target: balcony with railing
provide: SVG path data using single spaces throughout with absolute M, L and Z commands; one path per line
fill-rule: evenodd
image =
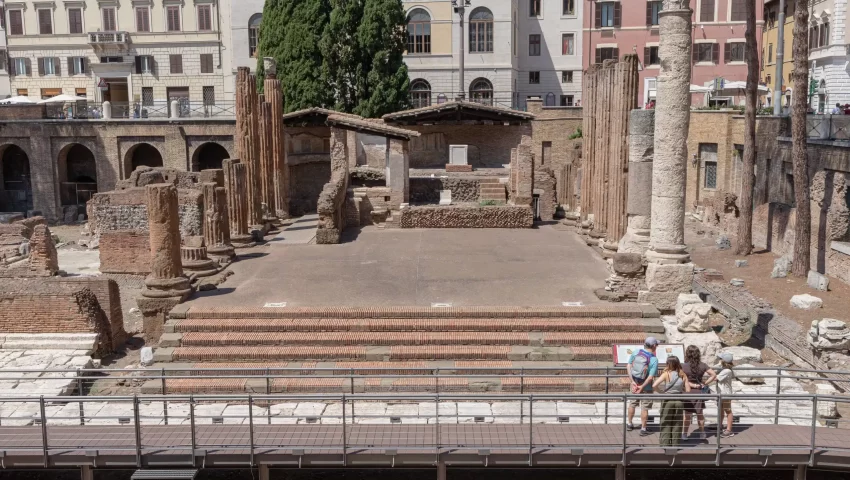
M 45 111 L 46 118 L 54 119 L 79 120 L 100 120 L 104 119 L 127 120 L 137 120 L 150 119 L 154 120 L 175 119 L 235 119 L 235 102 L 214 102 L 192 101 L 181 99 L 175 105 L 168 101 L 140 102 L 72 102 L 64 104 L 47 105 Z
M 128 32 L 124 31 L 114 31 L 110 32 L 89 32 L 89 44 L 95 46 L 125 45 L 130 42 Z

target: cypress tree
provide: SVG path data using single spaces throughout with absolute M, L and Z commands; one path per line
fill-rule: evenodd
M 364 0 L 330 0 L 332 8 L 329 21 L 322 38 L 321 49 L 323 56 L 323 72 L 334 98 L 333 106 L 336 110 L 349 113 L 353 113 L 358 101 L 358 86 L 364 82 L 357 77 L 362 74 L 363 58 L 357 40 L 357 31 L 362 18 L 364 4 Z
M 358 43 L 363 60 L 361 64 L 362 72 L 358 74 L 361 84 L 358 89 L 359 101 L 353 112 L 365 117 L 377 117 L 392 112 L 409 108 L 409 81 L 407 67 L 402 58 L 406 47 L 406 16 L 401 0 L 365 0 L 362 18 L 357 31 Z

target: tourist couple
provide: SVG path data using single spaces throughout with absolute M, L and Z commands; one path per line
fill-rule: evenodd
M 723 353 L 720 357 L 720 363 L 716 368 L 719 372 L 702 362 L 699 348 L 692 345 L 686 349 L 684 364 L 675 356 L 668 356 L 665 369 L 659 376 L 656 352 L 659 342 L 653 337 L 648 337 L 643 348 L 631 355 L 628 364 L 628 373 L 632 394 L 650 395 L 654 392 L 665 395 L 665 399 L 661 400 L 660 445 L 665 446 L 673 446 L 688 438 L 688 432 L 693 414 L 697 416 L 699 427 L 699 439 L 706 439 L 704 411 L 705 400 L 686 400 L 670 399 L 669 395 L 686 393 L 707 394 L 711 393 L 710 385 L 716 385 L 717 393 L 724 395 L 732 395 L 731 381 L 734 377 L 733 366 L 733 357 L 731 353 Z M 644 436 L 649 434 L 647 429 L 648 411 L 654 406 L 651 396 L 645 399 L 635 398 L 629 403 L 627 429 L 634 430 L 633 419 L 636 407 L 641 406 L 641 427 L 640 434 Z M 731 400 L 723 400 L 721 407 L 726 420 L 726 428 L 721 434 L 722 438 L 734 436 L 732 429 L 733 418 Z

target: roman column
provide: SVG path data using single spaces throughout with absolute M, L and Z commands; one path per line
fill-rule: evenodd
M 251 74 L 249 67 L 238 67 L 236 83 L 236 131 L 237 135 L 236 150 L 236 156 L 242 160 L 247 170 L 246 190 L 247 210 L 247 221 L 250 226 L 260 225 L 262 220 L 261 209 L 259 170 L 260 157 L 259 148 L 258 97 L 256 86 L 256 77 Z
M 204 200 L 204 236 L 208 254 L 221 265 L 230 262 L 235 255 L 233 246 L 231 245 L 226 190 L 215 183 L 205 183 L 202 185 Z
M 271 122 L 272 118 L 272 108 L 271 104 L 265 101 L 265 95 L 259 95 L 259 120 L 260 142 L 260 185 L 262 209 L 264 220 L 270 220 L 274 218 L 276 211 L 274 191 L 273 155 L 272 128 Z
M 652 186 L 655 125 L 655 109 L 635 109 L 630 112 L 629 129 L 629 150 L 627 208 L 627 225 L 626 232 L 618 246 L 618 252 L 645 254 L 649 244 L 651 221 Z
M 228 216 L 230 224 L 231 240 L 234 247 L 243 248 L 255 245 L 249 231 L 247 213 L 247 177 L 246 166 L 237 160 L 225 159 L 223 163 L 225 178 L 225 186 L 227 193 Z
M 146 186 L 147 213 L 148 219 L 151 262 L 150 267 L 151 272 L 145 280 L 145 288 L 141 293 L 142 297 L 155 298 L 185 298 L 191 291 L 189 280 L 183 273 L 180 250 L 181 236 L 180 238 L 177 188 L 172 184 L 154 184 Z
M 266 76 L 264 83 L 264 92 L 267 101 L 271 104 L 272 110 L 271 118 L 273 165 L 273 181 L 276 212 L 276 216 L 281 219 L 289 218 L 289 179 L 288 168 L 286 164 L 286 154 L 284 146 L 283 99 L 281 83 L 276 77 L 276 65 L 273 57 L 264 58 Z

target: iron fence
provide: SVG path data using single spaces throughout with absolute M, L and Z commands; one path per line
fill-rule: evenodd
M 850 115 L 808 115 L 806 125 L 807 137 L 812 139 L 833 140 L 850 140 Z

